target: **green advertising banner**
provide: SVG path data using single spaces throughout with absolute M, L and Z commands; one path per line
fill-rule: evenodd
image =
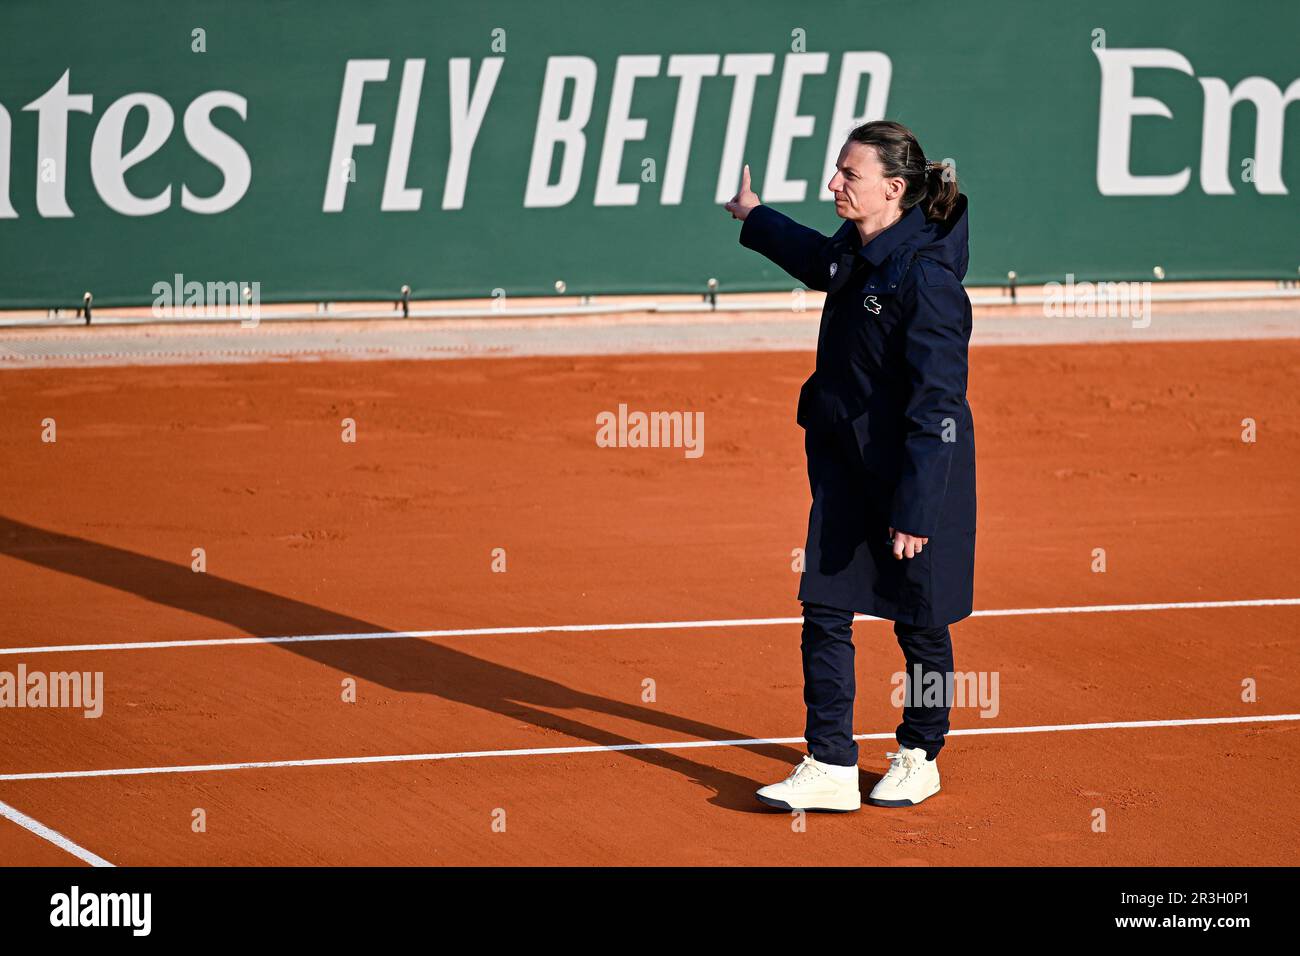
M 971 284 L 1004 282 L 1011 269 L 1024 281 L 1151 278 L 1157 266 L 1168 279 L 1295 278 L 1300 264 L 1300 5 L 1293 0 L 1050 3 L 1019 0 L 910 4 L 872 0 L 713 0 L 709 4 L 515 0 L 497 2 L 226 0 L 222 2 L 5 0 L 0 14 L 0 307 L 75 306 L 89 289 L 99 305 L 144 305 L 183 282 L 258 284 L 262 302 L 393 298 L 407 284 L 416 298 L 553 294 L 559 281 L 570 294 L 704 291 L 713 277 L 722 291 L 791 289 L 792 279 L 736 244 L 738 225 L 722 210 L 748 161 L 760 199 L 828 235 L 839 226 L 825 185 L 844 134 L 861 120 L 888 117 L 911 125 L 931 160 L 950 160 L 971 203 Z

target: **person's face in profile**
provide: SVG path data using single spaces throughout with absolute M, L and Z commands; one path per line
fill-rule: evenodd
M 897 204 L 904 191 L 905 182 L 900 177 L 886 178 L 875 147 L 850 141 L 841 150 L 836 163 L 836 170 L 827 187 L 835 194 L 835 212 L 845 220 L 889 220 L 897 211 Z

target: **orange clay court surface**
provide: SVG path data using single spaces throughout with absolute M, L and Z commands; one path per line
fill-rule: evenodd
M 794 404 L 811 352 L 37 369 L 0 373 L 0 596 L 4 600 L 1 670 L 103 671 L 106 702 L 99 720 L 68 710 L 0 709 L 0 801 L 112 865 L 297 864 L 1186 864 L 1298 864 L 1300 607 L 1294 603 L 1043 614 L 1077 606 L 1263 601 L 1300 598 L 1300 340 L 972 348 L 970 398 L 976 422 L 980 514 L 976 609 L 1036 611 L 974 617 L 953 627 L 957 670 L 998 672 L 999 713 L 959 707 L 941 763 L 944 791 L 917 809 L 808 816 L 805 833 L 753 800 L 753 789 L 784 776 L 804 750 L 798 623 L 754 623 L 799 615 L 791 550 L 802 545 L 809 497 Z M 883 771 L 899 715 L 888 698 L 903 660 L 886 622 L 858 622 L 858 709 L 864 789 Z M 597 448 L 594 416 L 623 402 L 633 409 L 705 411 L 705 451 Z M 731 625 L 361 639 L 363 632 L 733 620 Z M 7 819 L 0 819 L 0 864 L 78 864 L 77 856 Z M 61 645 L 211 641 L 251 636 L 355 635 L 343 640 L 24 652 Z M 1207 719 L 1213 723 L 1071 729 L 1060 725 Z M 44 418 L 57 420 L 57 444 L 39 440 Z M 357 443 L 339 440 L 345 417 L 357 420 Z M 1240 440 L 1245 417 L 1258 422 L 1258 442 Z M 208 572 L 191 572 L 192 549 L 202 547 Z M 506 549 L 507 573 L 492 572 L 494 548 Z M 1106 549 L 1106 573 L 1091 570 L 1096 548 Z M 356 703 L 343 701 L 344 679 L 356 679 Z M 191 830 L 194 809 L 206 812 L 206 833 Z M 1245 680 L 1256 682 L 1258 701 L 1242 700 Z M 778 738 L 768 744 L 684 744 Z

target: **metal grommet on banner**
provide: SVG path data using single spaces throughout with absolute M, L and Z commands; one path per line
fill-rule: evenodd
M 410 310 L 410 302 L 411 290 L 409 285 L 403 284 L 400 290 L 400 305 L 402 312 L 403 318 L 409 318 Z
M 84 311 L 85 324 L 88 325 L 91 323 L 93 296 L 90 291 L 86 291 L 83 295 L 83 307 L 77 311 L 79 315 Z
M 1009 284 L 1010 296 L 1013 303 L 1016 303 L 1017 291 L 1016 281 L 1017 277 L 1017 273 L 1013 270 L 1008 272 L 1007 276 Z
M 709 291 L 704 298 L 709 302 L 712 309 L 717 309 L 717 292 L 719 285 L 718 280 L 714 277 L 710 277 L 707 281 L 707 286 Z

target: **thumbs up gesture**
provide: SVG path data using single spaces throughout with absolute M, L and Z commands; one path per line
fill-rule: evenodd
M 744 221 L 752 209 L 761 204 L 758 196 L 752 191 L 750 183 L 750 170 L 746 163 L 743 170 L 740 190 L 731 200 L 724 204 L 725 208 L 731 213 L 734 219 Z

